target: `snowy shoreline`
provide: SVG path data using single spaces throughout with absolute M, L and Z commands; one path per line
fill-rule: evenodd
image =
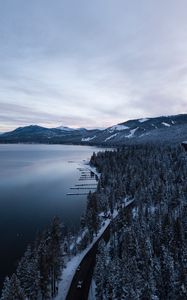
M 79 253 L 67 262 L 66 266 L 63 271 L 61 280 L 59 284 L 59 292 L 55 299 L 56 300 L 65 300 L 66 298 L 71 285 L 72 281 L 77 269 L 86 255 L 92 248 L 95 244 L 101 237 L 106 229 L 107 229 L 111 222 L 113 220 L 118 216 L 118 212 L 116 208 L 113 213 L 112 218 L 107 218 L 104 222 L 104 224 L 100 229 L 98 233 L 94 238 L 91 244 L 87 246 L 87 248 L 81 252 Z M 129 200 L 125 198 L 122 202 L 124 203 L 124 208 L 125 208 L 135 201 L 134 200 L 134 199 Z

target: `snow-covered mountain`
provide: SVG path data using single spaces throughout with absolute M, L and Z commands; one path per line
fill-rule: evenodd
M 0 135 L 0 143 L 16 143 L 20 142 L 35 143 L 49 143 L 72 144 L 107 145 L 120 145 L 132 143 L 159 142 L 164 141 L 171 142 L 181 142 L 187 139 L 187 114 L 179 114 L 181 115 L 168 116 L 164 116 L 153 118 L 146 118 L 131 120 L 112 126 L 104 130 L 95 129 L 89 130 L 82 128 L 75 129 L 62 126 L 55 128 L 47 128 L 35 125 L 32 125 L 18 128 L 13 131 Z
M 91 135 L 92 136 L 96 135 L 101 131 L 99 130 L 89 130 L 81 128 L 79 129 L 72 129 L 67 127 L 53 128 L 47 128 L 36 125 L 29 125 L 31 126 L 20 127 L 10 132 L 5 133 L 0 136 L 0 143 L 49 143 L 54 144 L 52 143 L 67 144 L 80 144 L 83 139 L 84 141 L 84 139 L 89 141 Z
M 146 118 L 131 120 L 113 126 L 106 129 L 99 133 L 95 139 L 90 142 L 94 143 L 111 144 L 109 145 L 116 144 L 141 143 L 143 142 L 162 141 L 174 141 L 178 142 L 187 139 L 187 114 L 182 114 L 180 115 L 168 116 L 164 116 L 153 118 Z
M 60 127 L 56 127 L 56 129 L 61 129 L 59 130 L 71 132 L 76 130 L 76 129 L 68 127 L 62 126 L 58 126 Z

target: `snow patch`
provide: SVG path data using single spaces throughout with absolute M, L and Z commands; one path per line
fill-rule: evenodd
M 110 129 L 109 127 L 109 132 L 118 131 L 126 130 L 130 128 L 129 127 L 124 125 L 116 125 L 112 126 Z
M 62 126 L 60 126 L 55 129 L 61 129 L 59 130 L 70 132 L 71 131 L 75 131 L 76 129 Z
M 96 284 L 94 279 L 92 279 L 89 292 L 88 299 L 89 300 L 96 300 Z
M 170 124 L 163 122 L 162 123 L 163 125 L 168 127 L 172 126 Z
M 95 167 L 91 166 L 90 167 L 89 161 L 85 161 L 79 165 L 83 166 L 82 165 L 87 167 L 84 169 L 86 169 L 92 172 L 99 178 L 100 178 L 101 174 L 97 171 Z
M 145 122 L 149 120 L 148 118 L 144 118 L 137 120 L 141 123 Z
M 150 135 L 151 133 L 152 132 L 147 132 L 142 134 L 138 137 L 140 138 L 144 136 Z
M 104 142 L 105 142 L 113 138 L 119 134 L 117 133 L 115 134 L 114 134 L 105 139 Z
M 94 136 L 92 137 L 82 138 L 81 141 L 86 142 L 90 141 L 96 138 L 96 136 Z
M 130 134 L 125 136 L 127 138 L 132 138 L 133 137 L 135 132 L 136 132 L 139 127 L 136 128 L 131 130 L 130 129 Z
M 173 125 L 177 123 L 176 122 L 172 120 L 171 122 Z

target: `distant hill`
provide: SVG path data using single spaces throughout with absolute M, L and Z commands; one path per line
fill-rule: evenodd
M 164 116 L 152 118 L 146 118 L 131 120 L 118 124 L 103 130 L 95 129 L 90 130 L 83 128 L 75 129 L 62 126 L 57 128 L 47 128 L 35 125 L 32 125 L 24 127 L 20 127 L 10 132 L 0 135 L 0 143 L 28 143 L 73 144 L 103 145 L 106 146 L 130 144 L 134 143 L 157 142 L 167 142 L 178 143 L 187 140 L 187 114 L 179 114 L 181 115 L 168 116 Z
M 75 129 L 68 129 L 68 127 L 52 128 L 47 128 L 35 125 L 32 125 L 24 127 L 20 127 L 10 132 L 5 133 L 0 136 L 0 143 L 47 143 L 52 144 L 56 143 L 65 144 L 80 144 L 82 139 L 87 139 L 91 135 L 97 135 L 97 133 L 101 131 L 96 129 L 97 130 Z

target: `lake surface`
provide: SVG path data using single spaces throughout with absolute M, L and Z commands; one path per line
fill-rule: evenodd
M 78 227 L 80 217 L 85 210 L 86 204 L 86 195 L 76 196 L 67 196 L 67 193 L 71 192 L 70 188 L 79 183 L 80 173 L 78 169 L 82 167 L 83 160 L 89 160 L 92 153 L 100 151 L 99 148 L 83 146 L 55 145 L 25 145 L 19 144 L 17 145 L 0 145 L 0 287 L 6 275 L 10 274 L 14 271 L 17 261 L 24 252 L 28 243 L 34 240 L 36 233 L 49 225 L 54 215 L 58 215 L 64 224 Z

